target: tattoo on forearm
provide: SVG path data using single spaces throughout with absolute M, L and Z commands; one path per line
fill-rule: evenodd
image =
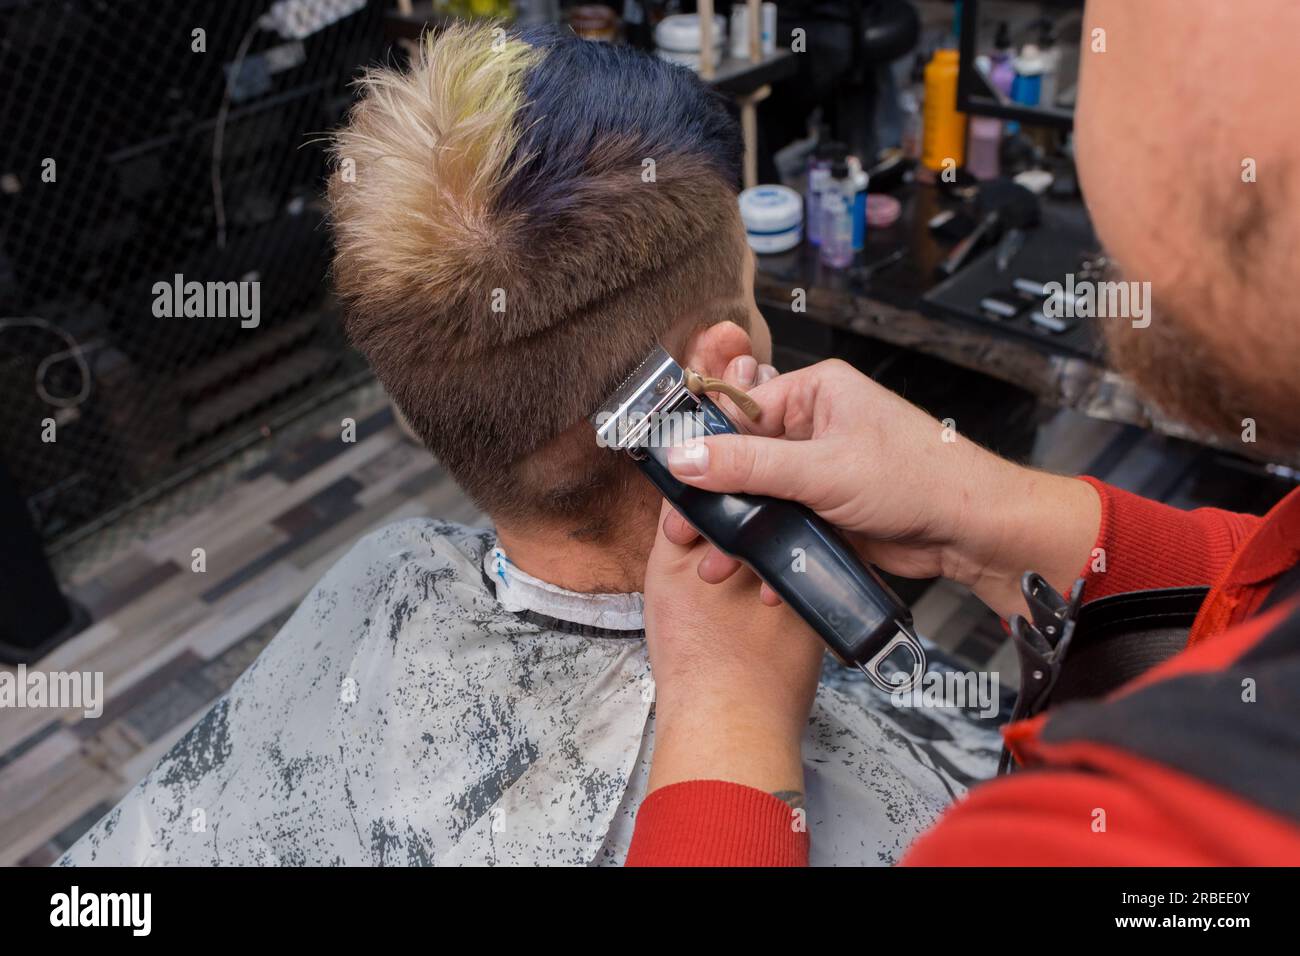
M 805 804 L 804 794 L 802 792 L 793 790 L 772 791 L 772 795 L 785 803 L 793 809 L 803 809 Z

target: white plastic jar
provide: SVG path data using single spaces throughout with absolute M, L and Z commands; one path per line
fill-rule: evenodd
M 690 68 L 698 72 L 701 60 L 700 17 L 696 14 L 676 14 L 665 17 L 656 27 L 654 33 L 657 55 L 661 58 Z M 714 21 L 712 60 L 715 68 L 721 63 L 723 49 L 726 38 L 726 19 L 720 15 L 714 15 Z
M 803 201 L 798 192 L 783 185 L 760 185 L 743 191 L 739 197 L 739 204 L 749 246 L 761 255 L 787 251 L 799 245 L 802 240 L 803 222 Z

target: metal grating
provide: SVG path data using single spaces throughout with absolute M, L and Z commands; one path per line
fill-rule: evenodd
M 262 18 L 274 5 L 266 0 L 0 0 L 0 450 L 50 551 L 56 553 L 154 493 L 250 444 L 291 411 L 305 411 L 357 381 L 365 367 L 344 343 L 326 281 L 330 249 L 321 198 L 326 159 L 317 135 L 337 125 L 351 101 L 348 85 L 361 66 L 385 57 L 383 3 L 371 0 L 300 0 L 276 7 L 279 30 Z M 257 283 L 257 323 L 219 308 L 223 298 L 205 299 L 202 316 L 157 316 L 157 283 L 200 283 Z

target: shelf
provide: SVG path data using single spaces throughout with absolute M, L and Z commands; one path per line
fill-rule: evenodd
M 764 85 L 775 83 L 795 75 L 798 71 L 798 63 L 794 54 L 790 50 L 778 49 L 772 53 L 766 54 L 757 62 L 725 56 L 709 83 L 721 91 L 733 94 L 749 94 Z
M 717 90 L 734 95 L 748 94 L 761 87 L 790 77 L 798 73 L 798 61 L 790 50 L 778 50 L 762 57 L 756 64 L 745 58 L 724 57 L 710 82 Z M 435 11 L 432 2 L 416 3 L 411 13 L 390 12 L 385 18 L 385 34 L 390 40 L 417 39 L 426 29 L 440 27 L 454 21 L 455 17 Z

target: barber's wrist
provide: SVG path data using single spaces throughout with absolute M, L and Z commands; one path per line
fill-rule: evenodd
M 1098 493 L 1086 482 L 1021 466 L 985 452 L 988 460 L 980 464 L 983 492 L 970 503 L 964 537 L 953 550 L 954 579 L 966 585 L 991 608 L 1005 618 L 1025 609 L 1020 583 L 1025 571 L 1035 570 L 1057 589 L 1068 588 L 1084 565 L 1095 544 L 1100 525 L 1101 509 Z
M 770 747 L 780 747 L 797 750 L 802 738 L 807 716 L 807 707 L 799 709 L 746 693 L 743 689 L 720 689 L 714 684 L 707 686 L 683 686 L 668 690 L 659 685 L 656 690 L 655 716 L 657 737 L 660 733 L 680 736 L 684 739 L 696 734 L 716 739 L 762 743 Z
M 651 790 L 683 781 L 701 779 L 720 779 L 771 792 L 804 791 L 801 749 L 803 723 L 750 705 L 721 709 L 709 705 L 677 707 L 670 701 L 656 703 L 655 738 L 649 786 Z

